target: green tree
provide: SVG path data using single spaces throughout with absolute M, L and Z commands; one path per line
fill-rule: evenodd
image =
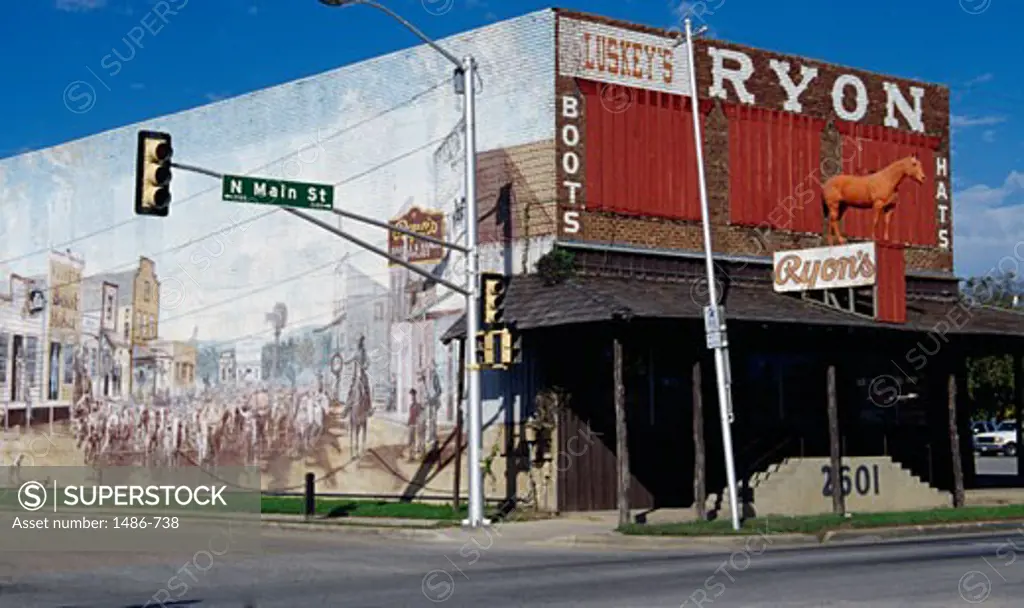
M 1012 356 L 991 356 L 968 359 L 967 363 L 968 375 L 968 394 L 974 404 L 974 418 L 979 419 L 1005 418 L 1012 417 L 1014 393 L 1013 362 Z
M 967 362 L 968 377 L 967 382 L 968 394 L 974 405 L 973 411 L 975 419 L 1005 418 L 1013 415 L 1014 384 L 1013 357 L 1007 355 L 970 358 Z M 1024 293 L 1024 285 L 1019 277 L 1013 272 L 1002 272 L 997 274 L 968 278 L 961 286 L 961 294 L 971 305 L 1005 308 L 1013 308 L 1015 297 Z

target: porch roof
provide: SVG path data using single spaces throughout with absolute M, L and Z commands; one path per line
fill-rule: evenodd
M 523 330 L 606 321 L 626 317 L 656 319 L 701 319 L 703 303 L 707 301 L 706 280 L 655 281 L 594 276 L 578 276 L 557 285 L 547 285 L 537 275 L 519 275 L 511 278 L 505 302 L 506 317 Z M 961 334 L 1024 337 L 1024 313 L 980 305 L 969 307 L 954 300 L 910 298 L 907 303 L 907 322 L 903 324 L 885 323 L 834 310 L 796 297 L 775 293 L 770 284 L 757 282 L 727 284 L 723 290 L 727 321 L 785 323 L 872 328 L 901 331 L 927 332 L 935 330 L 950 334 Z M 463 315 L 442 337 L 443 342 L 464 338 L 465 334 L 465 319 Z

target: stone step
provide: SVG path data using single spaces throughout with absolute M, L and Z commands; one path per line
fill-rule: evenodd
M 844 466 L 849 467 L 850 493 L 845 497 L 848 511 L 855 512 L 910 510 L 941 507 L 950 505 L 949 494 L 932 487 L 899 463 L 888 457 L 855 457 L 843 459 Z M 824 484 L 827 474 L 821 470 L 830 464 L 829 458 L 809 458 L 805 459 L 792 459 L 771 466 L 765 471 L 752 477 L 744 507 L 744 516 L 763 514 L 795 515 L 802 514 L 826 513 L 831 511 L 831 496 L 824 495 Z M 721 489 L 710 494 L 706 505 L 709 513 L 715 512 L 721 494 L 721 503 L 717 511 L 718 517 L 729 517 L 731 513 L 727 490 Z M 867 474 L 867 488 L 862 495 L 857 489 L 857 481 L 863 482 Z

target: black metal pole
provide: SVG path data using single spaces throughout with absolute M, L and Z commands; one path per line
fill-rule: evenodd
M 310 472 L 305 474 L 305 500 L 304 513 L 306 520 L 312 519 L 315 515 L 315 505 L 316 501 L 315 492 L 315 475 Z

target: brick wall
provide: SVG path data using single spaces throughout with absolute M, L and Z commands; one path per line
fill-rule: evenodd
M 942 140 L 936 154 L 948 158 L 949 136 L 949 90 L 944 87 L 911 81 L 717 41 L 701 40 L 694 47 L 697 69 L 698 94 L 702 99 L 704 118 L 702 125 L 706 176 L 715 251 L 726 254 L 766 256 L 777 250 L 825 245 L 824 232 L 814 234 L 729 225 L 729 181 L 728 126 L 722 103 L 739 103 L 730 82 L 726 82 L 727 100 L 713 99 L 707 94 L 713 82 L 708 47 L 742 52 L 751 58 L 755 72 L 746 82 L 746 89 L 755 97 L 755 105 L 781 109 L 787 97 L 770 65 L 772 59 L 789 62 L 791 78 L 799 82 L 799 65 L 817 68 L 818 74 L 800 98 L 802 114 L 829 121 L 822 135 L 821 181 L 832 176 L 840 165 L 842 139 L 835 126 L 838 119 L 833 108 L 832 85 L 838 76 L 846 74 L 859 77 L 867 90 L 867 112 L 859 123 L 884 126 L 887 96 L 883 82 L 895 83 L 906 96 L 910 86 L 923 87 L 922 118 L 926 134 Z M 581 230 L 573 235 L 561 230 L 559 236 L 564 239 L 667 249 L 703 249 L 702 229 L 698 222 L 629 217 L 581 210 Z M 952 250 L 924 247 L 906 247 L 905 252 L 907 270 L 952 271 Z M 560 14 L 641 32 L 666 35 L 665 31 L 567 11 Z M 556 99 L 573 92 L 576 86 L 571 78 L 556 77 Z M 844 102 L 847 109 L 854 106 L 854 93 L 847 87 Z M 556 141 L 565 121 L 556 107 Z M 565 177 L 559 162 L 557 179 L 560 185 Z M 559 190 L 559 204 L 565 206 L 566 194 Z M 556 155 L 561 157 L 563 147 L 556 144 Z M 907 127 L 901 114 L 896 111 L 902 127 Z M 580 157 L 585 173 L 585 154 Z M 576 97 L 583 103 L 583 97 L 577 93 Z

